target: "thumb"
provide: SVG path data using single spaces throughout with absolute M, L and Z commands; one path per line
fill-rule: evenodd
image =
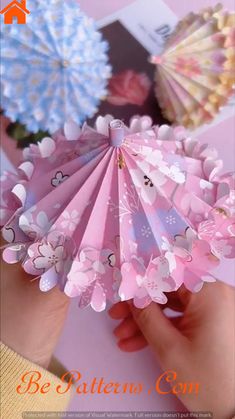
M 159 359 L 160 362 L 163 366 L 168 364 L 168 359 L 177 356 L 182 355 L 184 356 L 188 342 L 186 337 L 179 332 L 165 315 L 157 303 L 152 302 L 150 305 L 143 309 L 138 309 L 131 303 L 130 307 L 133 317 L 152 349 Z

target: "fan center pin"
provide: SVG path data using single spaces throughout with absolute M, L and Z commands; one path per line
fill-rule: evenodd
M 118 119 L 112 120 L 109 125 L 109 133 L 110 145 L 114 147 L 120 147 L 122 144 L 124 140 L 125 134 L 125 128 L 124 124 L 121 120 Z

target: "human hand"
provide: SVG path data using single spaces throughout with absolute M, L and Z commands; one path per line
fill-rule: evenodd
M 158 304 L 152 303 L 143 310 L 135 308 L 132 303 L 118 303 L 111 308 L 109 312 L 111 318 L 122 321 L 113 332 L 118 339 L 118 345 L 123 351 L 130 352 L 141 349 L 149 344 L 164 371 L 174 370 L 177 374 L 177 382 L 186 383 L 199 383 L 199 394 L 177 394 L 189 411 L 212 411 L 215 419 L 231 419 L 235 412 L 235 356 L 234 352 L 235 338 L 235 309 L 234 288 L 218 282 L 213 284 L 206 284 L 198 294 L 192 294 L 182 287 L 178 292 L 169 294 L 168 307 L 184 313 L 179 317 L 170 319 L 166 317 Z
M 2 342 L 19 354 L 29 360 L 45 368 L 49 365 L 51 358 L 59 337 L 65 320 L 69 304 L 69 298 L 57 288 L 55 288 L 46 293 L 40 291 L 37 278 L 35 281 L 32 276 L 25 273 L 20 265 L 8 265 L 2 261 L 1 268 L 1 338 Z

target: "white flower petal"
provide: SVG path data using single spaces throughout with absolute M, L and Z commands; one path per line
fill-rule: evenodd
M 43 257 L 49 257 L 53 256 L 54 252 L 54 251 L 50 245 L 48 244 L 42 244 L 40 245 L 39 245 L 38 249 L 40 253 Z
M 51 265 L 46 257 L 42 256 L 40 256 L 34 259 L 34 265 L 36 269 L 48 269 L 52 266 Z

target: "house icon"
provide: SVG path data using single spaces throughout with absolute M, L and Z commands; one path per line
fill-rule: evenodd
M 18 24 L 26 24 L 26 15 L 30 13 L 28 9 L 26 7 L 26 0 L 21 0 L 21 2 L 17 1 L 18 0 L 14 0 L 8 4 L 4 9 L 2 9 L 0 13 L 4 15 L 4 23 L 7 24 L 12 24 L 14 21 L 15 18 Z

